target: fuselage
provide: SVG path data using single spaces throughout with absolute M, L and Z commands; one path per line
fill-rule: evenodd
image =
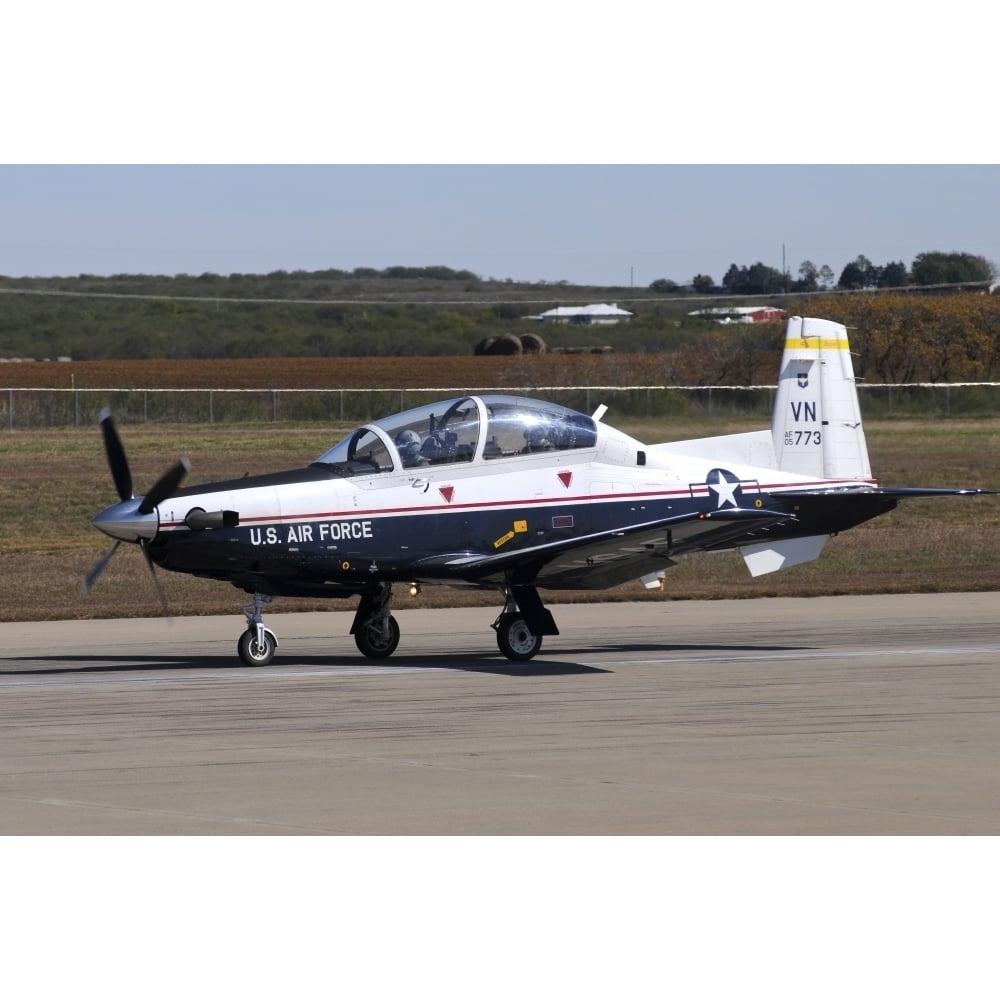
M 831 483 L 767 468 L 686 456 L 644 444 L 613 428 L 556 405 L 515 397 L 468 397 L 410 411 L 360 428 L 312 465 L 287 472 L 194 486 L 177 491 L 142 521 L 134 526 L 146 539 L 150 556 L 166 569 L 229 581 L 243 589 L 275 594 L 344 595 L 363 592 L 375 579 L 493 586 L 499 581 L 496 573 L 456 571 L 463 559 L 551 548 L 553 543 L 618 531 L 671 518 L 743 508 L 791 509 L 795 502 L 782 496 Z M 820 527 L 798 518 L 773 531 L 785 538 L 839 530 L 882 512 L 852 504 L 838 515 L 833 497 Z M 658 558 L 701 548 L 726 547 L 726 535 L 679 527 L 655 551 Z M 427 424 L 449 446 L 424 449 L 429 456 L 408 464 L 396 442 L 402 431 Z M 236 511 L 238 525 L 192 529 L 192 513 Z M 538 586 L 547 586 L 546 560 L 540 557 L 526 572 Z M 593 588 L 593 581 L 562 572 L 557 586 Z M 534 447 L 524 439 L 544 422 L 549 436 Z M 114 522 L 121 503 L 94 521 Z M 852 480 L 844 488 L 868 485 Z

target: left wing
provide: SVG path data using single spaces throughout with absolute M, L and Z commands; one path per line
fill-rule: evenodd
M 415 576 L 439 579 L 460 579 L 475 583 L 532 584 L 551 588 L 582 589 L 602 589 L 637 578 L 671 564 L 673 556 L 700 549 L 711 549 L 761 541 L 768 529 L 796 521 L 795 515 L 774 510 L 747 508 L 731 508 L 712 512 L 692 513 L 574 538 L 560 540 L 501 554 L 465 553 L 442 554 L 421 560 L 412 567 Z

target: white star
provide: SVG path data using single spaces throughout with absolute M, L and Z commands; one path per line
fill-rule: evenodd
M 739 481 L 728 481 L 723 473 L 716 472 L 716 482 L 707 482 L 708 487 L 718 494 L 718 501 L 717 508 L 721 508 L 727 503 L 731 504 L 735 507 L 738 506 L 736 501 L 735 494 L 740 485 Z

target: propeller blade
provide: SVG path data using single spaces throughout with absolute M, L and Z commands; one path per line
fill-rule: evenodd
M 139 544 L 147 563 L 162 606 L 165 617 L 169 620 L 171 617 L 165 594 L 158 578 L 153 561 L 147 549 L 147 543 L 145 539 L 140 539 Z
M 118 435 L 110 409 L 104 407 L 100 414 L 100 424 L 109 465 L 119 498 L 123 501 L 131 499 L 134 495 L 131 473 L 125 452 Z
M 179 462 L 160 477 L 146 495 L 137 509 L 139 514 L 149 514 L 165 499 L 175 491 L 190 469 L 190 463 L 187 458 L 182 458 Z
M 113 545 L 100 557 L 81 583 L 81 589 L 83 593 L 88 593 L 92 588 L 121 543 L 120 541 L 115 541 Z

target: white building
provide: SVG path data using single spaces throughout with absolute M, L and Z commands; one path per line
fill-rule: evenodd
M 631 312 L 621 309 L 615 304 L 600 303 L 581 306 L 562 306 L 551 309 L 539 315 L 530 318 L 539 320 L 545 323 L 569 323 L 595 325 L 602 325 L 613 324 L 629 320 L 633 316 Z

